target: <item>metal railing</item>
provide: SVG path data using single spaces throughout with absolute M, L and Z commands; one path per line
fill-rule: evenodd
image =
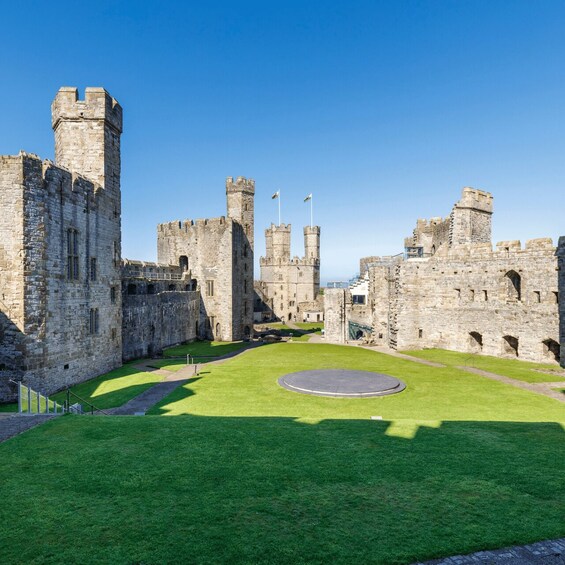
M 65 405 L 66 409 L 69 413 L 80 414 L 90 413 L 91 415 L 98 414 L 109 415 L 109 413 L 99 408 L 77 395 L 69 389 L 67 389 L 66 394 L 66 400 Z M 85 413 L 83 405 L 87 405 L 88 409 Z M 78 401 L 71 404 L 71 400 L 75 399 Z
M 12 381 L 17 383 L 18 389 L 18 412 L 21 414 L 61 414 L 67 411 L 66 407 L 49 398 L 49 397 L 38 392 L 25 385 L 20 382 Z
M 124 273 L 125 278 L 138 278 L 152 280 L 183 280 L 183 274 L 173 273 L 165 273 L 142 271 L 139 270 L 135 271 L 131 270 Z

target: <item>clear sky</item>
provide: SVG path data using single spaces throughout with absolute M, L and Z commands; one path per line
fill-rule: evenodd
M 21 149 L 53 158 L 53 140 L 50 125 L 50 103 L 59 86 L 104 86 L 124 107 L 124 133 L 122 138 L 123 256 L 135 259 L 156 260 L 156 223 L 178 219 L 221 216 L 225 213 L 224 177 L 241 175 L 256 179 L 256 257 L 264 252 L 264 228 L 278 217 L 272 192 L 282 190 L 283 221 L 293 223 L 294 254 L 302 254 L 302 226 L 309 222 L 309 210 L 303 199 L 311 191 L 315 199 L 315 223 L 322 225 L 322 280 L 347 278 L 357 271 L 360 256 L 399 253 L 417 218 L 447 215 L 464 185 L 491 191 L 495 196 L 494 241 L 565 235 L 563 215 L 565 172 L 565 2 L 561 1 L 348 1 L 126 2 L 17 2 L 0 0 L 1 69 L 0 74 L 0 154 L 15 154 Z

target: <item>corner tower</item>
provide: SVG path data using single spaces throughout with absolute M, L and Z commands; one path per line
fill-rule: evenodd
M 55 160 L 57 165 L 78 173 L 101 186 L 119 200 L 121 163 L 120 154 L 120 138 L 122 131 L 122 109 L 118 102 L 108 94 L 105 89 L 96 87 L 86 87 L 85 100 L 79 100 L 77 87 L 62 87 L 58 92 L 52 104 L 52 125 L 55 136 Z
M 491 243 L 493 200 L 492 194 L 487 192 L 469 187 L 465 187 L 462 191 L 462 197 L 455 205 L 452 210 L 450 218 L 449 235 L 449 243 L 453 246 L 477 243 Z

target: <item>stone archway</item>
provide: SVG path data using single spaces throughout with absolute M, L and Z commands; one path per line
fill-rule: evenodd
M 553 361 L 560 362 L 560 344 L 556 341 L 550 338 L 548 338 L 542 342 L 544 354 L 544 356 Z
M 507 335 L 503 337 L 503 353 L 508 356 L 518 357 L 518 352 L 519 342 L 518 338 L 514 336 Z
M 474 331 L 469 333 L 469 340 L 471 352 L 477 353 L 482 351 L 483 345 L 483 335 L 478 332 Z

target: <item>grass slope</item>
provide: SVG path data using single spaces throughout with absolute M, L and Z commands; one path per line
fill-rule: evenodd
M 428 349 L 415 351 L 403 351 L 403 353 L 419 358 L 442 363 L 451 366 L 468 366 L 531 383 L 544 382 L 565 381 L 565 376 L 559 374 L 560 370 L 558 365 L 533 363 L 519 360 L 501 358 L 437 349 Z M 536 369 L 548 371 L 556 371 L 555 375 L 536 371 Z
M 71 391 L 81 398 L 101 409 L 116 407 L 120 406 L 163 379 L 161 375 L 145 372 L 136 368 L 132 362 L 105 374 L 71 387 Z M 50 397 L 62 404 L 66 399 L 66 392 L 60 392 Z M 71 403 L 77 402 L 76 398 L 71 398 Z
M 174 418 L 63 416 L 0 445 L 0 498 L 12 502 L 0 506 L 0 553 L 3 563 L 260 563 L 402 563 L 565 535 L 563 465 L 565 408 L 559 402 L 449 367 L 438 369 L 356 348 L 311 344 L 277 344 L 252 350 L 223 364 L 211 367 L 163 402 L 154 412 L 191 414 Z M 401 377 L 409 387 L 396 396 L 365 399 L 335 399 L 301 395 L 279 388 L 275 379 L 284 373 L 312 367 L 346 367 L 379 371 Z M 382 422 L 368 419 L 374 413 L 384 416 Z
M 242 341 L 236 342 L 201 341 L 197 341 L 190 343 L 172 347 L 164 350 L 163 357 L 185 357 L 189 354 L 196 357 L 202 357 L 206 358 L 219 357 L 238 350 L 247 348 L 250 344 Z M 203 359 L 204 363 L 207 360 Z

